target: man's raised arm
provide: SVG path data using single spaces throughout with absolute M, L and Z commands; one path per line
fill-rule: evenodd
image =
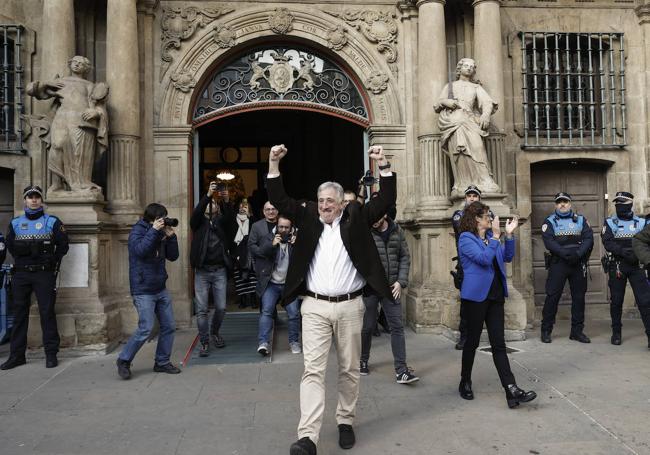
M 372 198 L 364 207 L 364 212 L 366 215 L 368 224 L 372 225 L 384 215 L 390 207 L 396 204 L 396 179 L 394 174 L 390 170 L 390 164 L 384 155 L 382 146 L 371 146 L 368 152 L 369 157 L 376 162 L 380 171 L 380 190 L 377 197 Z
M 269 171 L 267 177 L 267 190 L 270 202 L 274 206 L 278 209 L 279 213 L 289 216 L 295 219 L 298 205 L 297 201 L 291 198 L 286 194 L 280 174 L 279 165 L 281 159 L 287 154 L 287 150 L 284 144 L 272 146 L 269 156 Z

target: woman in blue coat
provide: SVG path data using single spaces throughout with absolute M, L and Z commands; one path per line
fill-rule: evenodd
M 469 400 L 475 398 L 472 391 L 471 374 L 476 350 L 479 344 L 484 322 L 487 327 L 494 362 L 506 394 L 507 403 L 510 408 L 516 407 L 521 402 L 527 402 L 536 398 L 535 392 L 522 390 L 516 385 L 514 376 L 509 365 L 504 338 L 504 302 L 508 294 L 505 262 L 511 262 L 515 253 L 515 241 L 512 233 L 518 226 L 518 218 L 514 218 L 505 224 L 505 243 L 501 243 L 501 231 L 498 217 L 490 218 L 489 207 L 479 202 L 475 202 L 467 207 L 460 221 L 460 235 L 458 245 L 459 256 L 464 273 L 464 277 L 461 288 L 461 304 L 467 317 L 468 327 L 467 341 L 463 349 L 461 379 L 459 386 L 459 391 L 462 398 Z

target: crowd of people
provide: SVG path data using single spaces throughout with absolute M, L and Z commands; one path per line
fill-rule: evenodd
M 297 441 L 290 446 L 291 455 L 316 455 L 325 406 L 325 374 L 330 347 L 335 344 L 338 366 L 338 404 L 336 410 L 340 446 L 345 449 L 355 446 L 354 422 L 361 376 L 370 374 L 370 351 L 381 308 L 390 335 L 396 383 L 411 384 L 420 380 L 407 362 L 402 302 L 409 280 L 410 254 L 404 231 L 396 222 L 396 177 L 380 146 L 371 146 L 367 154 L 379 171 L 379 191 L 367 198 L 363 183 L 355 193 L 332 181 L 322 183 L 318 188 L 315 201 L 294 199 L 285 193 L 279 163 L 289 152 L 283 144 L 271 147 L 266 185 L 268 200 L 264 205 L 262 218 L 254 222 L 248 200 L 232 202 L 227 189 L 212 181 L 192 212 L 190 223 L 192 234 L 189 260 L 194 270 L 195 307 L 199 356 L 209 356 L 211 347 L 224 348 L 227 342 L 220 333 L 225 318 L 229 277 L 233 277 L 240 307 L 259 308 L 257 353 L 270 355 L 278 305 L 282 305 L 288 316 L 288 348 L 292 354 L 303 354 L 304 370 L 300 385 L 300 417 Z M 515 258 L 515 233 L 520 223 L 516 216 L 503 222 L 481 200 L 481 189 L 471 184 L 465 191 L 464 207 L 452 215 L 457 251 L 454 285 L 460 290 L 460 335 L 456 348 L 463 351 L 458 390 L 462 399 L 473 400 L 472 376 L 475 354 L 485 324 L 495 365 L 509 408 L 536 399 L 536 393 L 518 388 L 508 360 L 504 335 L 504 303 L 508 296 L 506 264 Z M 15 261 L 11 280 L 14 318 L 9 357 L 0 367 L 3 371 L 26 364 L 27 328 L 31 293 L 37 296 L 47 368 L 56 367 L 59 338 L 55 314 L 56 280 L 61 260 L 69 249 L 66 228 L 58 218 L 45 212 L 41 187 L 31 186 L 24 189 L 24 213 L 12 220 L 5 239 L 0 233 L 0 259 L 3 263 L 8 249 Z M 130 289 L 139 324 L 117 357 L 117 372 L 122 379 L 131 378 L 131 364 L 138 351 L 150 337 L 157 319 L 159 328 L 153 371 L 178 375 L 182 371 L 170 362 L 175 330 L 171 296 L 166 287 L 166 262 L 179 259 L 179 246 L 174 228 L 178 223 L 161 204 L 151 203 L 133 227 L 128 240 Z M 594 244 L 593 232 L 585 216 L 574 211 L 570 194 L 562 191 L 555 196 L 555 208 L 540 228 L 546 250 L 547 282 L 540 337 L 543 343 L 550 343 L 560 298 L 568 280 L 572 298 L 570 339 L 586 344 L 591 341 L 584 331 L 585 295 L 588 285 L 588 263 Z M 626 286 L 629 281 L 650 343 L 650 219 L 633 214 L 633 194 L 619 191 L 614 198 L 615 214 L 604 220 L 601 239 L 607 253 L 601 260 L 611 290 L 611 344 L 622 344 L 622 307 Z M 215 308 L 210 318 L 209 301 Z

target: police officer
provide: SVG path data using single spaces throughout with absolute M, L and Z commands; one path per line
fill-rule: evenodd
M 616 209 L 616 215 L 605 219 L 602 232 L 602 242 L 608 253 L 606 263 L 609 277 L 608 283 L 611 295 L 610 311 L 612 323 L 612 330 L 611 343 L 619 346 L 622 342 L 621 332 L 622 326 L 621 320 L 624 296 L 627 282 L 630 282 L 643 323 L 650 342 L 650 288 L 645 273 L 632 249 L 632 239 L 635 235 L 643 230 L 646 224 L 646 219 L 635 216 L 633 210 L 633 195 L 628 192 L 617 192 L 613 201 Z
M 551 254 L 545 254 L 547 262 L 548 274 L 546 284 L 546 297 L 543 309 L 543 316 L 541 328 L 541 341 L 545 343 L 551 343 L 551 335 L 560 299 L 567 279 L 570 286 L 572 302 L 571 311 L 571 328 L 570 339 L 585 343 L 590 343 L 590 339 L 583 333 L 584 323 L 585 295 L 587 288 L 587 262 L 593 246 L 593 232 L 585 217 L 576 213 L 572 210 L 571 197 L 568 193 L 560 192 L 555 195 L 556 211 L 547 218 L 542 226 L 542 237 L 546 248 Z
M 478 187 L 474 185 L 469 185 L 465 191 L 465 203 L 463 209 L 455 211 L 452 216 L 452 226 L 454 231 L 456 246 L 458 249 L 458 240 L 460 236 L 460 221 L 464 213 L 464 209 L 473 202 L 480 201 L 481 197 L 481 192 Z M 463 304 L 460 307 L 460 317 L 459 330 L 460 334 L 459 341 L 455 344 L 455 349 L 462 350 L 464 346 L 467 336 L 467 325 Z M 459 284 L 462 280 L 463 274 L 460 264 L 457 260 L 456 271 L 451 273 L 453 274 L 455 280 L 455 284 L 459 289 Z M 490 212 L 492 219 L 494 215 Z
M 13 293 L 14 324 L 11 336 L 10 355 L 8 360 L 0 366 L 3 371 L 25 364 L 29 310 L 31 293 L 35 292 L 38 303 L 47 368 L 52 368 L 58 365 L 57 354 L 60 342 L 54 308 L 56 292 L 56 276 L 60 262 L 68 250 L 68 236 L 62 223 L 57 217 L 44 213 L 42 189 L 38 186 L 27 186 L 23 193 L 25 205 L 24 214 L 13 219 L 9 226 L 6 242 L 15 262 L 12 285 Z

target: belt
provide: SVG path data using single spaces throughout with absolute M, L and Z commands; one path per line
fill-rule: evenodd
M 319 300 L 323 300 L 331 302 L 339 302 L 353 299 L 361 295 L 362 295 L 363 291 L 364 290 L 360 289 L 351 293 L 334 296 L 329 296 L 315 293 L 310 291 L 306 291 L 305 294 L 306 295 Z
M 14 265 L 14 271 L 19 272 L 29 272 L 50 271 L 54 271 L 54 268 L 50 265 Z

